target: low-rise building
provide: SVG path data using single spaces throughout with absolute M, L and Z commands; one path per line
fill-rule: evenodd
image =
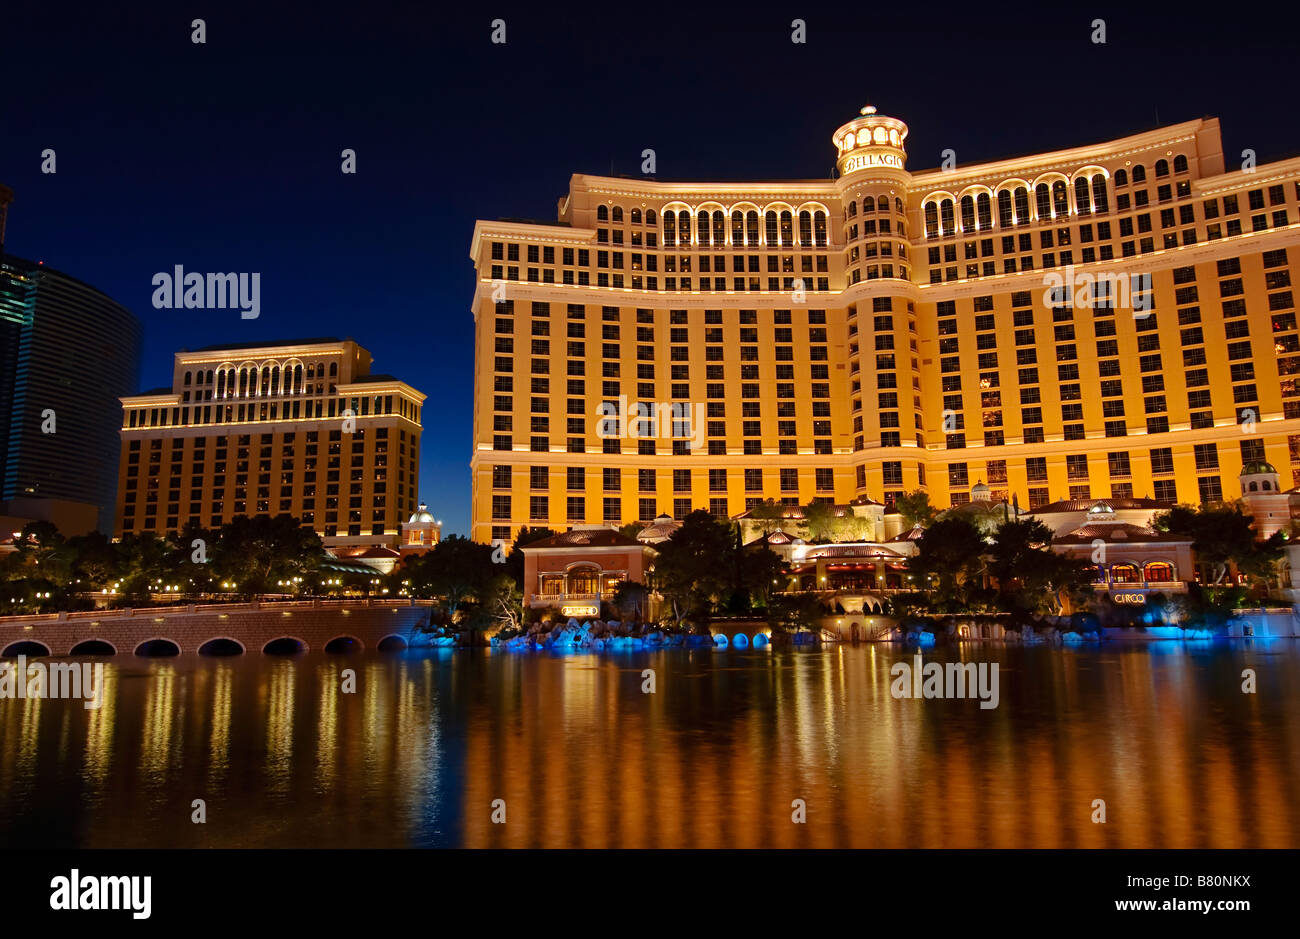
M 593 618 L 601 615 L 601 603 L 613 603 L 618 586 L 625 581 L 646 584 L 658 552 L 653 547 L 623 533 L 611 526 L 582 525 L 521 547 L 525 561 L 524 600 L 526 606 L 535 611 L 552 610 L 562 617 Z

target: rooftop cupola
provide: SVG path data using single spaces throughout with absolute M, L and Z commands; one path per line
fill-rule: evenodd
M 889 169 L 905 171 L 907 125 L 898 119 L 878 114 L 874 106 L 868 105 L 861 109 L 859 117 L 843 125 L 834 132 L 833 141 L 838 153 L 837 167 L 842 178 L 858 171 Z

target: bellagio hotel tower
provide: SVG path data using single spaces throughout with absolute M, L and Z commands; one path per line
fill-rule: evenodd
M 726 518 L 769 498 L 787 505 L 872 499 L 889 507 L 900 492 L 924 488 L 938 508 L 966 501 L 977 482 L 1025 510 L 1063 499 L 1143 498 L 1196 504 L 1237 498 L 1242 464 L 1264 460 L 1277 466 L 1287 487 L 1300 481 L 1300 345 L 1291 269 L 1300 259 L 1300 157 L 1258 166 L 1224 156 L 1218 119 L 1200 119 L 1098 144 L 986 163 L 908 172 L 905 123 L 867 108 L 831 135 L 838 156 L 836 178 L 758 183 L 666 183 L 654 179 L 573 175 L 554 222 L 478 221 L 470 250 L 477 271 L 472 536 L 481 541 L 512 538 L 521 526 L 623 523 L 703 508 Z

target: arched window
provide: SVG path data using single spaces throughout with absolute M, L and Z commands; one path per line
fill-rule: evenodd
M 608 207 L 603 204 L 598 206 L 597 211 L 597 219 L 600 221 L 607 221 L 609 217 Z
M 1014 223 L 1014 217 L 1011 192 L 1004 189 L 998 193 L 999 219 L 999 227 L 1011 227 Z
M 655 225 L 657 219 L 655 210 L 651 209 L 647 209 L 645 215 L 645 221 L 647 225 Z
M 1126 170 L 1121 168 L 1116 170 L 1114 176 L 1114 182 L 1117 187 L 1128 185 L 1128 174 Z
M 1110 571 L 1110 582 L 1113 584 L 1130 584 L 1141 583 L 1141 576 L 1139 570 L 1135 565 L 1128 563 L 1119 563 L 1111 566 Z
M 741 246 L 745 244 L 744 233 L 744 217 L 742 212 L 735 209 L 732 213 L 732 222 L 731 241 L 734 246 Z
M 1170 170 L 1168 160 L 1161 159 L 1156 162 L 1154 170 L 1157 178 L 1168 177 Z
M 1088 180 L 1083 177 L 1078 177 L 1074 182 L 1076 208 L 1080 216 L 1091 214 L 1091 198 Z
M 778 217 L 776 211 L 768 211 L 765 215 L 765 241 L 767 245 L 775 246 L 779 243 L 778 228 Z
M 665 246 L 676 246 L 676 213 L 669 211 L 664 215 L 664 230 L 663 237 Z
M 680 244 L 685 245 L 691 244 L 691 217 L 689 212 L 685 210 L 678 211 L 678 235 Z
M 217 397 L 220 398 L 224 397 L 226 381 L 226 371 L 220 371 L 217 375 Z
M 599 570 L 594 567 L 581 567 L 570 571 L 567 578 L 568 582 L 566 593 L 570 595 L 594 595 L 598 593 Z
M 807 247 L 812 245 L 812 217 L 810 212 L 805 210 L 800 212 L 799 217 L 799 241 L 801 246 Z
M 1062 180 L 1058 180 L 1053 183 L 1052 189 L 1053 195 L 1054 218 L 1064 218 L 1069 216 L 1069 197 L 1067 184 Z
M 710 244 L 710 232 L 709 213 L 703 209 L 698 212 L 698 239 L 700 244 L 706 246 Z
M 1052 215 L 1051 210 L 1051 206 L 1050 187 L 1045 183 L 1038 183 L 1035 188 L 1036 206 L 1037 216 L 1040 221 L 1050 219 Z
M 620 224 L 623 220 L 623 209 L 619 206 L 614 206 L 612 212 L 612 221 Z
M 1248 487 L 1250 492 L 1254 492 L 1258 491 L 1259 487 L 1257 481 L 1250 482 Z
M 862 210 L 864 214 L 875 212 L 875 200 L 873 196 L 868 195 L 863 197 Z
M 1188 160 L 1185 155 L 1179 154 L 1174 157 L 1173 164 L 1174 172 L 1177 174 L 1187 173 L 1188 169 Z
M 825 212 L 821 211 L 817 211 L 814 215 L 814 229 L 816 246 L 821 247 L 827 247 L 827 216 Z
M 954 214 L 954 205 L 952 199 L 944 199 L 940 205 L 940 209 L 942 232 L 945 236 L 953 234 L 956 230 Z
M 1022 226 L 1030 224 L 1031 220 L 1031 214 L 1029 209 L 1028 190 L 1023 187 L 1017 187 L 1014 192 L 1015 207 L 1017 224 Z
M 977 199 L 977 211 L 980 230 L 986 230 L 992 227 L 991 212 L 992 199 L 988 193 L 980 193 Z
M 1093 177 L 1091 182 L 1092 190 L 1094 211 L 1098 213 L 1105 213 L 1109 211 L 1105 177 L 1099 174 Z
M 856 200 L 849 202 L 846 212 L 846 218 L 852 218 L 857 216 L 857 203 Z
M 1144 166 L 1140 164 L 1133 166 L 1131 174 L 1133 183 L 1141 183 L 1146 181 L 1146 172 Z
M 630 212 L 630 220 L 632 224 L 637 225 L 641 224 L 642 220 L 642 214 L 640 208 L 633 208 Z
M 788 211 L 782 211 L 780 218 L 781 228 L 781 244 L 784 246 L 789 246 L 793 244 L 793 220 L 792 213 Z
M 924 213 L 926 233 L 926 238 L 937 238 L 939 234 L 938 225 L 938 211 L 936 203 L 932 201 L 924 204 Z
M 192 374 L 190 371 L 186 371 L 183 376 L 183 385 L 187 386 L 191 385 L 192 379 Z
M 1173 565 L 1166 562 L 1150 562 L 1145 565 L 1144 571 L 1146 581 L 1150 583 L 1170 583 L 1174 581 L 1175 573 Z
M 900 214 L 904 214 L 905 212 L 904 206 L 902 200 L 896 197 L 895 200 L 895 207 L 896 211 Z M 886 211 L 883 207 L 881 211 Z M 886 206 L 887 204 L 887 200 L 885 200 Z
M 976 230 L 975 211 L 975 205 L 973 197 L 969 195 L 966 195 L 961 198 L 961 222 L 963 231 L 970 232 Z
M 720 246 L 725 244 L 726 230 L 726 223 L 725 214 L 720 209 L 713 212 L 712 226 L 713 230 L 713 241 L 714 245 Z

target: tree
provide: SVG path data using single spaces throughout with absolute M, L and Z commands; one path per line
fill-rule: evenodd
M 510 551 L 505 560 L 505 570 L 515 581 L 516 585 L 521 592 L 524 588 L 525 564 L 525 556 L 520 548 L 552 536 L 556 534 L 553 530 L 547 527 L 533 527 L 523 526 L 517 533 Z
M 812 502 L 803 508 L 807 526 L 808 540 L 812 542 L 827 542 L 834 541 L 837 529 L 837 519 L 834 506 L 823 502 Z
M 824 613 L 820 599 L 813 592 L 796 592 L 774 596 L 768 604 L 768 622 L 773 630 L 792 631 L 796 632 L 806 629 L 813 630 Z
M 461 608 L 486 599 L 490 589 L 499 589 L 499 584 L 494 582 L 498 576 L 509 576 L 492 564 L 492 546 L 479 544 L 457 534 L 442 540 L 434 550 L 418 557 L 411 578 L 413 586 L 420 591 L 417 595 L 442 597 L 453 622 L 460 622 L 461 614 L 474 611 Z
M 222 579 L 236 582 L 238 592 L 246 597 L 272 591 L 279 581 L 291 581 L 296 577 L 309 578 L 318 568 L 324 552 L 319 536 L 310 528 L 303 527 L 299 519 L 283 514 L 273 518 L 238 516 L 222 528 L 211 553 L 212 568 Z M 189 552 L 182 555 L 189 563 Z M 170 555 L 174 560 L 179 552 Z
M 720 600 L 728 596 L 733 585 L 735 541 L 730 524 L 719 521 L 705 510 L 696 510 L 687 515 L 682 524 L 669 539 L 658 545 L 659 555 L 656 565 L 656 582 L 660 591 L 671 603 L 674 615 L 679 624 L 691 616 L 701 628 Z
M 1152 524 L 1158 530 L 1189 537 L 1199 561 L 1211 565 L 1213 575 L 1210 586 L 1221 586 L 1231 564 L 1249 576 L 1267 580 L 1274 575 L 1276 562 L 1281 557 L 1284 539 L 1279 531 L 1263 542 L 1256 540 L 1251 518 L 1242 514 L 1239 506 L 1207 506 L 1199 508 L 1183 505 L 1178 505 L 1154 518 Z
M 997 528 L 989 550 L 988 573 L 997 580 L 999 604 L 1003 610 L 1010 612 L 1021 611 L 1058 613 L 1062 607 L 1062 594 L 1072 595 L 1089 581 L 1089 566 L 1086 561 L 1055 553 L 1050 546 L 1052 534 L 1049 528 L 1036 519 L 1009 520 Z
M 58 587 L 64 587 L 72 580 L 75 552 L 53 524 L 47 521 L 35 521 L 26 523 L 15 542 L 15 546 L 27 572 L 28 578 L 41 580 Z
M 909 570 L 917 577 L 920 587 L 933 586 L 932 595 L 937 606 L 942 609 L 956 612 L 970 607 L 982 589 L 983 555 L 988 548 L 979 527 L 963 516 L 953 516 L 933 522 L 918 543 L 918 554 L 909 560 Z
M 930 503 L 928 493 L 919 489 L 909 492 L 905 492 L 898 495 L 895 500 L 894 506 L 901 516 L 906 528 L 910 529 L 919 526 L 924 527 L 929 525 L 934 519 L 936 512 L 934 508 Z
M 514 635 L 522 631 L 524 616 L 521 593 L 514 581 L 509 575 L 502 573 L 492 578 L 481 588 L 480 595 L 463 621 L 469 629 L 482 630 L 495 627 L 494 632 L 507 631 L 507 635 Z
M 166 560 L 169 546 L 152 532 L 124 534 L 117 544 L 117 577 L 120 584 L 118 605 L 130 605 L 150 602 L 150 588 L 160 582 L 168 571 Z
M 625 580 L 619 583 L 614 592 L 613 605 L 624 618 L 639 622 L 644 620 L 646 603 L 649 593 L 648 589 L 641 582 Z
M 867 536 L 871 527 L 870 522 L 865 518 L 859 516 L 850 509 L 846 510 L 831 504 L 822 502 L 812 502 L 803 508 L 810 542 L 837 543 L 861 540 Z
M 749 508 L 748 515 L 750 519 L 759 523 L 764 536 L 782 527 L 777 523 L 784 518 L 786 507 L 769 498 Z

